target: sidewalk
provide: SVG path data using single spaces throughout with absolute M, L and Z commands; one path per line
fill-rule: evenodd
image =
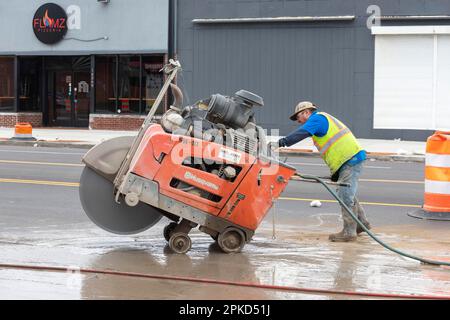
M 25 145 L 40 146 L 89 148 L 103 141 L 114 137 L 123 136 L 132 136 L 137 134 L 137 131 L 123 131 L 101 130 L 77 129 L 53 128 L 33 129 L 33 137 L 38 140 L 33 142 L 27 141 L 13 141 L 8 139 L 14 136 L 14 128 L 0 128 L 0 145 Z M 426 141 L 421 142 L 393 140 L 357 139 L 368 153 L 370 158 L 389 160 L 415 161 L 424 162 L 425 152 Z M 282 148 L 279 153 L 284 156 L 293 155 L 301 155 L 318 156 L 317 150 L 312 143 L 312 139 L 308 138 L 288 148 Z M 280 137 L 270 136 L 267 141 L 277 141 Z
M 399 139 L 392 140 L 370 139 L 357 139 L 361 145 L 368 153 L 368 158 L 384 160 L 392 160 L 407 161 L 424 162 L 425 158 L 426 141 L 403 141 Z M 281 149 L 280 154 L 285 156 L 292 155 L 304 155 L 319 156 L 316 147 L 315 147 L 311 138 L 308 138 L 290 147 Z M 267 138 L 270 141 L 276 141 L 282 137 L 272 136 Z

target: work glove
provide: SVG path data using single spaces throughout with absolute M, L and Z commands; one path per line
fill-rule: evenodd
M 279 148 L 279 144 L 278 141 L 276 142 L 269 142 L 267 146 L 267 149 L 272 153 L 277 152 L 275 151 Z
M 339 170 L 333 174 L 330 179 L 331 181 L 336 182 L 339 180 Z
M 267 154 L 270 156 L 275 156 L 276 158 L 277 150 L 280 146 L 278 143 L 278 140 L 277 142 L 269 142 L 267 145 Z

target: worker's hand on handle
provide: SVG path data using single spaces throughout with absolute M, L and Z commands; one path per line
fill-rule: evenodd
M 269 142 L 267 145 L 267 153 L 268 155 L 273 157 L 277 157 L 277 149 L 279 149 L 279 145 L 278 141 L 274 142 Z
M 279 145 L 278 141 L 274 142 L 269 142 L 267 146 L 267 147 L 271 152 L 275 152 L 279 147 Z

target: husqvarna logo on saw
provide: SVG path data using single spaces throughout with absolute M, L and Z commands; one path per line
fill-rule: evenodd
M 219 189 L 219 187 L 213 183 L 200 178 L 196 176 L 190 172 L 185 172 L 184 177 L 187 180 L 192 180 L 200 184 L 208 187 L 212 189 L 217 190 Z

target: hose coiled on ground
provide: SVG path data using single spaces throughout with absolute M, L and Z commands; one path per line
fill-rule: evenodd
M 450 262 L 439 261 L 431 260 L 415 256 L 394 248 L 384 242 L 377 237 L 368 229 L 366 227 L 361 221 L 359 221 L 352 211 L 332 189 L 328 186 L 324 180 L 316 176 L 310 175 L 303 175 L 297 173 L 297 175 L 303 179 L 309 180 L 313 180 L 323 185 L 327 190 L 338 202 L 349 214 L 356 223 L 375 241 L 385 248 L 393 252 L 405 257 L 415 260 L 419 261 L 426 264 L 442 266 L 450 266 Z

